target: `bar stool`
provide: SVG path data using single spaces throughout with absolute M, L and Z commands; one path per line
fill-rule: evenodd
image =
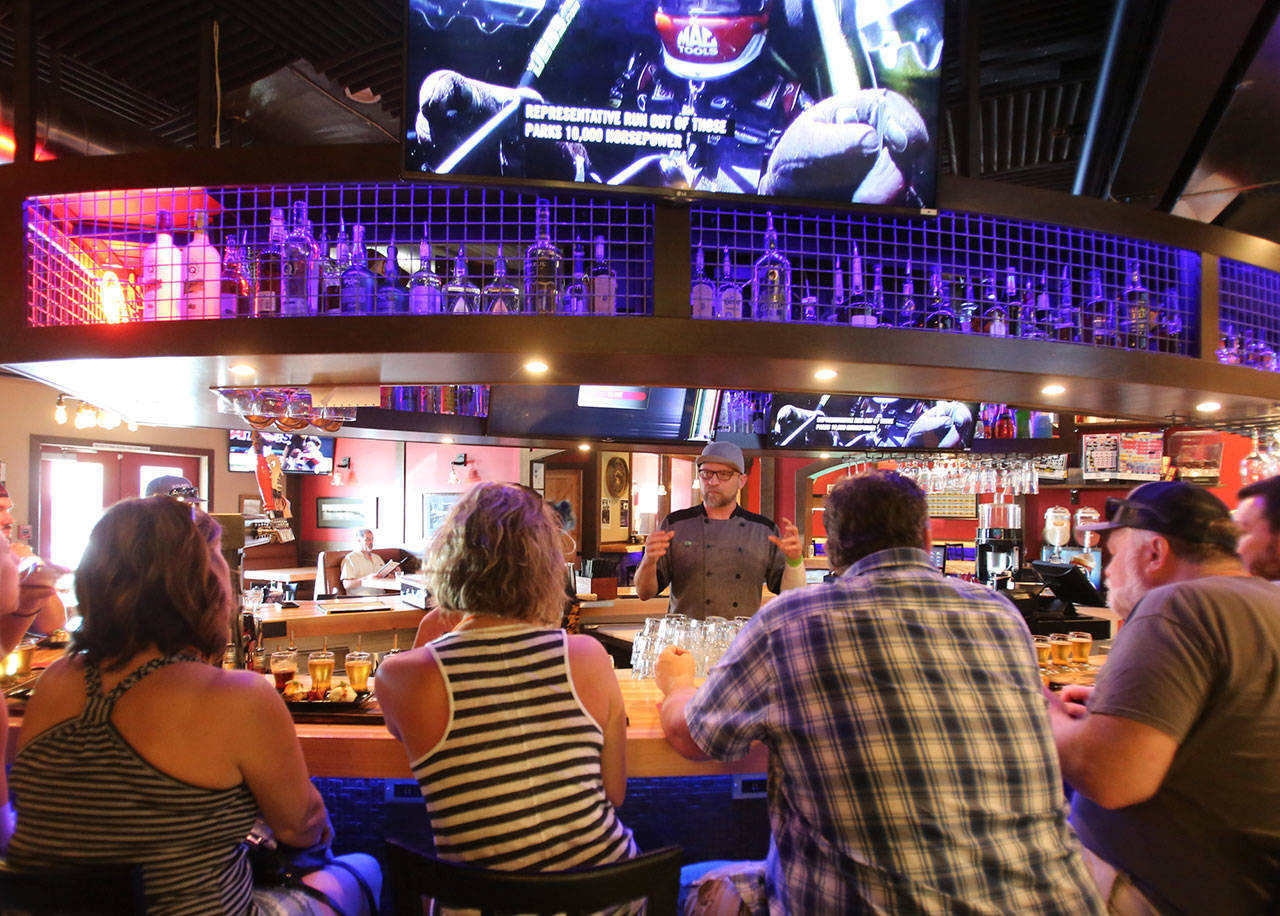
M 516 908 L 523 913 L 582 915 L 634 900 L 646 899 L 648 916 L 675 916 L 683 849 L 673 845 L 621 862 L 586 868 L 544 872 L 495 870 L 442 860 L 390 838 L 385 843 L 385 876 L 392 916 L 422 916 L 421 898 L 430 897 L 439 905 L 478 908 L 483 916 Z

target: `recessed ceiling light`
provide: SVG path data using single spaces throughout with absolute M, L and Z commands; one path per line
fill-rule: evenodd
M 823 452 L 819 455 L 820 459 L 829 459 L 831 454 L 827 452 Z
M 577 447 L 579 451 L 586 452 L 591 450 L 591 445 L 588 443 L 580 443 Z
M 450 436 L 446 436 L 441 439 L 442 444 L 453 444 L 455 440 Z
M 814 372 L 814 379 L 821 381 L 830 381 L 836 378 L 838 373 L 834 369 L 824 368 Z
M 535 359 L 529 361 L 524 364 L 524 369 L 532 374 L 541 374 L 546 372 L 549 368 L 548 364 L 540 360 Z
M 1066 389 L 1063 385 L 1055 383 L 1044 386 L 1041 390 L 1041 394 L 1048 396 L 1057 396 L 1065 393 Z
M 253 375 L 257 372 L 256 367 L 246 363 L 238 363 L 229 367 L 228 371 L 233 375 L 244 377 Z
M 1220 410 L 1222 405 L 1218 401 L 1207 400 L 1196 405 L 1196 411 L 1203 413 L 1211 413 Z

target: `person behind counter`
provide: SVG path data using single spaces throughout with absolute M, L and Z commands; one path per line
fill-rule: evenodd
M 348 553 L 343 559 L 340 570 L 340 579 L 347 594 L 355 596 L 383 594 L 379 589 L 360 586 L 360 580 L 367 576 L 376 574 L 385 564 L 381 557 L 373 552 L 374 535 L 372 529 L 362 528 L 356 531 L 354 536 L 356 549 Z
M 671 585 L 669 611 L 700 619 L 715 615 L 730 617 L 751 615 L 759 608 L 762 583 L 776 594 L 805 584 L 801 539 L 797 527 L 789 519 L 780 518 L 780 527 L 764 516 L 744 510 L 737 502 L 739 492 L 747 481 L 743 451 L 732 442 L 709 442 L 696 461 L 702 495 L 702 505 L 670 513 L 646 541 L 644 555 L 635 573 L 635 589 L 640 600 L 652 598 Z
M 1258 914 L 1274 912 L 1280 874 L 1280 586 L 1249 575 L 1235 552 L 1237 532 L 1226 506 L 1209 491 L 1184 482 L 1143 483 L 1121 499 L 1107 499 L 1107 519 L 1084 527 L 1108 532 L 1109 607 L 1124 620 L 1094 688 L 1064 687 L 1061 699 L 1051 698 L 1050 713 L 1065 778 L 1076 791 L 1070 816 L 1086 849 L 1086 859 L 1113 912 Z
M 1239 504 L 1232 516 L 1240 529 L 1240 537 L 1236 550 L 1252 575 L 1280 583 L 1280 477 L 1272 477 L 1246 485 L 1238 492 Z
M 792 591 L 770 602 L 749 621 L 701 687 L 694 690 L 692 657 L 681 648 L 665 648 L 656 670 L 663 730 L 676 751 L 693 758 L 737 759 L 758 739 L 769 749 L 769 806 L 773 840 L 765 867 L 770 913 L 936 913 L 1101 914 L 1101 908 L 1070 827 L 1030 633 L 1010 601 L 980 585 L 943 577 L 930 562 L 928 504 L 915 482 L 893 472 L 878 471 L 843 480 L 826 497 L 824 521 L 835 580 Z
M 346 916 L 368 913 L 362 881 L 377 899 L 381 876 L 376 861 L 365 855 L 346 856 L 304 878 L 306 889 L 254 888 L 244 841 L 259 814 L 281 843 L 300 848 L 326 844 L 333 834 L 323 801 L 309 779 L 290 714 L 268 680 L 251 672 L 224 670 L 209 663 L 225 645 L 233 606 L 228 570 L 219 550 L 220 528 L 208 515 L 187 503 L 161 496 L 121 501 L 106 512 L 93 529 L 75 581 L 83 619 L 67 654 L 46 669 L 27 707 L 11 777 L 18 818 L 7 861 L 16 868 L 71 868 L 86 863 L 123 862 L 142 865 L 148 912 L 204 914 L 293 913 L 326 916 L 334 911 L 313 894 L 326 894 Z
M 454 629 L 424 646 L 389 658 L 379 668 L 375 689 L 389 730 L 403 743 L 423 794 L 439 857 L 502 870 L 531 869 L 555 870 L 622 860 L 637 854 L 631 833 L 614 813 L 626 794 L 625 717 L 621 692 L 607 653 L 593 637 L 570 635 L 558 628 L 565 602 L 560 526 L 534 491 L 512 484 L 480 483 L 462 495 L 426 552 L 425 580 L 442 612 L 456 622 Z

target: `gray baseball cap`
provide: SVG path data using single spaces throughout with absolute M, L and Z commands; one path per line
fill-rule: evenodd
M 696 466 L 700 468 L 705 462 L 714 462 L 724 464 L 734 468 L 740 473 L 745 473 L 745 460 L 741 448 L 735 444 L 725 441 L 714 441 L 707 444 L 700 455 L 696 460 Z

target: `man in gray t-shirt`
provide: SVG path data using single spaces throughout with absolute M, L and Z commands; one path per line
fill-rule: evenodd
M 1065 778 L 1077 791 L 1071 818 L 1088 852 L 1087 858 L 1112 912 L 1127 912 L 1125 900 L 1148 904 L 1161 913 L 1262 913 L 1280 883 L 1280 587 L 1249 576 L 1234 551 L 1236 531 L 1225 505 L 1207 491 L 1182 483 L 1158 482 L 1137 487 L 1124 500 L 1108 500 L 1108 520 L 1095 527 L 1115 529 L 1108 539 L 1112 557 L 1106 569 L 1112 607 L 1125 621 L 1095 688 L 1064 688 L 1062 700 L 1051 700 L 1050 712 Z

